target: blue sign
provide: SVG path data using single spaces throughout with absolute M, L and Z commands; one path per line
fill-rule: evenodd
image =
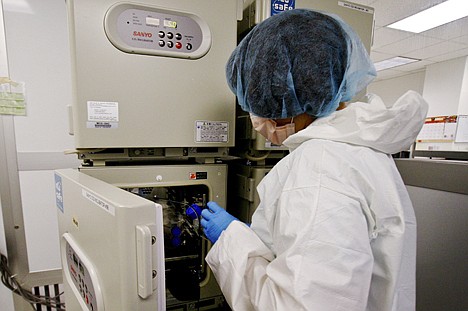
M 62 211 L 62 214 L 64 212 L 63 201 L 62 179 L 60 175 L 55 174 L 55 190 L 56 204 L 58 208 Z
M 284 11 L 291 10 L 295 8 L 295 0 L 272 0 L 271 3 L 271 16 L 278 14 Z

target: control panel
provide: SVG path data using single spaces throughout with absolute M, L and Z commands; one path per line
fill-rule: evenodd
M 63 235 L 64 243 L 65 252 L 61 254 L 66 257 L 67 268 L 64 268 L 66 277 L 72 281 L 72 289 L 82 308 L 85 310 L 95 311 L 104 310 L 99 288 L 95 288 L 93 280 L 96 278 L 94 271 L 89 265 L 85 256 L 81 254 L 77 246 L 68 234 Z
M 190 13 L 176 11 L 163 8 L 154 7 L 125 3 L 118 3 L 113 6 L 107 11 L 104 22 L 105 31 L 108 38 L 113 45 L 120 50 L 129 53 L 161 56 L 181 58 L 196 59 L 203 57 L 209 50 L 211 46 L 211 33 L 207 24 L 199 17 Z

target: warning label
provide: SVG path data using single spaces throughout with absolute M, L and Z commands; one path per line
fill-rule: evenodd
M 119 116 L 118 102 L 87 101 L 88 115 L 87 128 L 104 129 L 118 128 Z
M 196 121 L 196 133 L 195 142 L 208 142 L 219 143 L 217 142 L 227 143 L 228 141 L 229 126 L 228 122 L 216 121 Z

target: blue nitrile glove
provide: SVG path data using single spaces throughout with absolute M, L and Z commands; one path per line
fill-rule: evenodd
M 208 202 L 207 204 L 208 208 L 203 210 L 201 214 L 202 217 L 201 224 L 204 229 L 204 232 L 208 239 L 213 243 L 217 241 L 223 230 L 227 228 L 232 221 L 236 220 L 238 219 L 231 215 L 227 212 L 215 202 Z

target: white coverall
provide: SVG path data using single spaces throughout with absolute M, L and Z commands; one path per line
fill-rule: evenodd
M 232 222 L 213 246 L 206 258 L 230 306 L 235 310 L 285 310 L 347 311 L 362 310 L 385 311 L 406 311 L 415 310 L 416 221 L 410 198 L 390 154 L 406 150 L 414 142 L 427 114 L 427 104 L 418 93 L 410 91 L 400 98 L 393 106 L 387 107 L 378 96 L 370 95 L 369 102 L 357 102 L 327 117 L 318 119 L 305 129 L 289 137 L 284 143 L 292 151 L 272 169 L 257 188 L 261 202 L 254 215 L 250 228 L 239 221 Z

